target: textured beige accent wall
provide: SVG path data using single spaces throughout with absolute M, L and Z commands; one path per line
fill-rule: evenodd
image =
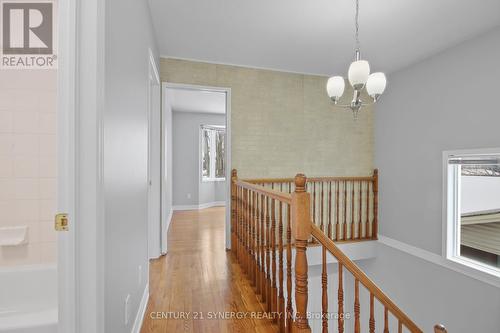
M 303 171 L 308 176 L 344 175 L 370 175 L 373 167 L 373 145 L 372 112 L 368 109 L 361 113 L 358 120 L 354 122 L 352 112 L 335 107 L 328 98 L 325 91 L 326 77 L 299 74 L 165 58 L 161 58 L 161 78 L 164 82 L 202 85 L 231 88 L 232 99 L 231 103 L 232 167 L 237 169 L 240 177 L 287 177 Z

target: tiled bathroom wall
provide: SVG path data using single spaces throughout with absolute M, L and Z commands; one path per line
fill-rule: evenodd
M 0 228 L 16 226 L 28 226 L 28 235 L 27 244 L 15 246 L 0 246 L 0 267 L 5 266 L 26 265 L 46 263 L 55 263 L 57 246 L 53 222 L 56 206 L 56 100 L 56 78 L 57 74 L 55 70 L 0 70 Z

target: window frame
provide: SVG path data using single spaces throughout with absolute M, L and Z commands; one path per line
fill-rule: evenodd
M 226 180 L 227 169 L 224 173 L 224 177 L 215 177 L 216 157 L 216 151 L 215 130 L 224 130 L 225 149 L 227 149 L 226 127 L 222 125 L 209 125 L 201 124 L 199 130 L 199 154 L 198 152 L 199 160 L 199 173 L 201 182 L 222 182 Z M 203 130 L 210 129 L 214 130 L 210 136 L 210 151 L 211 153 L 210 158 L 210 173 L 213 174 L 208 177 L 203 177 Z M 227 167 L 226 152 L 224 154 L 225 167 Z
M 461 174 L 459 165 L 449 166 L 449 159 L 458 156 L 473 156 L 500 155 L 500 148 L 488 148 L 484 149 L 471 149 L 447 151 L 443 151 L 443 246 L 442 255 L 445 260 L 452 263 L 452 265 L 458 265 L 461 270 L 468 275 L 482 280 L 483 279 L 491 280 L 496 284 L 500 283 L 500 269 L 494 267 L 466 257 L 460 256 L 460 205 L 461 195 L 460 190 Z

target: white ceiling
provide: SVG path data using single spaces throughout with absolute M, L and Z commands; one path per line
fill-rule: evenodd
M 171 57 L 314 74 L 345 74 L 348 64 L 352 61 L 354 44 L 354 0 L 150 0 L 151 10 L 161 55 Z M 373 70 L 391 72 L 411 64 L 500 25 L 500 0 L 360 0 L 360 38 L 363 58 L 369 60 Z
M 221 114 L 225 114 L 225 108 L 226 98 L 225 93 L 221 92 L 184 89 L 177 89 L 167 88 L 167 93 L 166 98 L 172 109 L 172 111 L 179 112 L 215 113 Z

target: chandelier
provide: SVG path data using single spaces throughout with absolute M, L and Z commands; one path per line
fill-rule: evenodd
M 331 100 L 338 106 L 351 109 L 353 113 L 354 119 L 357 119 L 359 111 L 362 107 L 376 103 L 386 88 L 386 77 L 384 73 L 378 72 L 370 74 L 370 66 L 367 60 L 361 60 L 359 36 L 359 0 L 356 0 L 355 29 L 356 46 L 355 49 L 355 59 L 351 64 L 348 71 L 348 80 L 354 90 L 353 98 L 350 104 L 338 104 L 344 92 L 345 86 L 345 79 L 341 76 L 333 76 L 328 79 L 326 90 Z M 361 101 L 361 93 L 365 88 L 372 100 L 368 102 Z

